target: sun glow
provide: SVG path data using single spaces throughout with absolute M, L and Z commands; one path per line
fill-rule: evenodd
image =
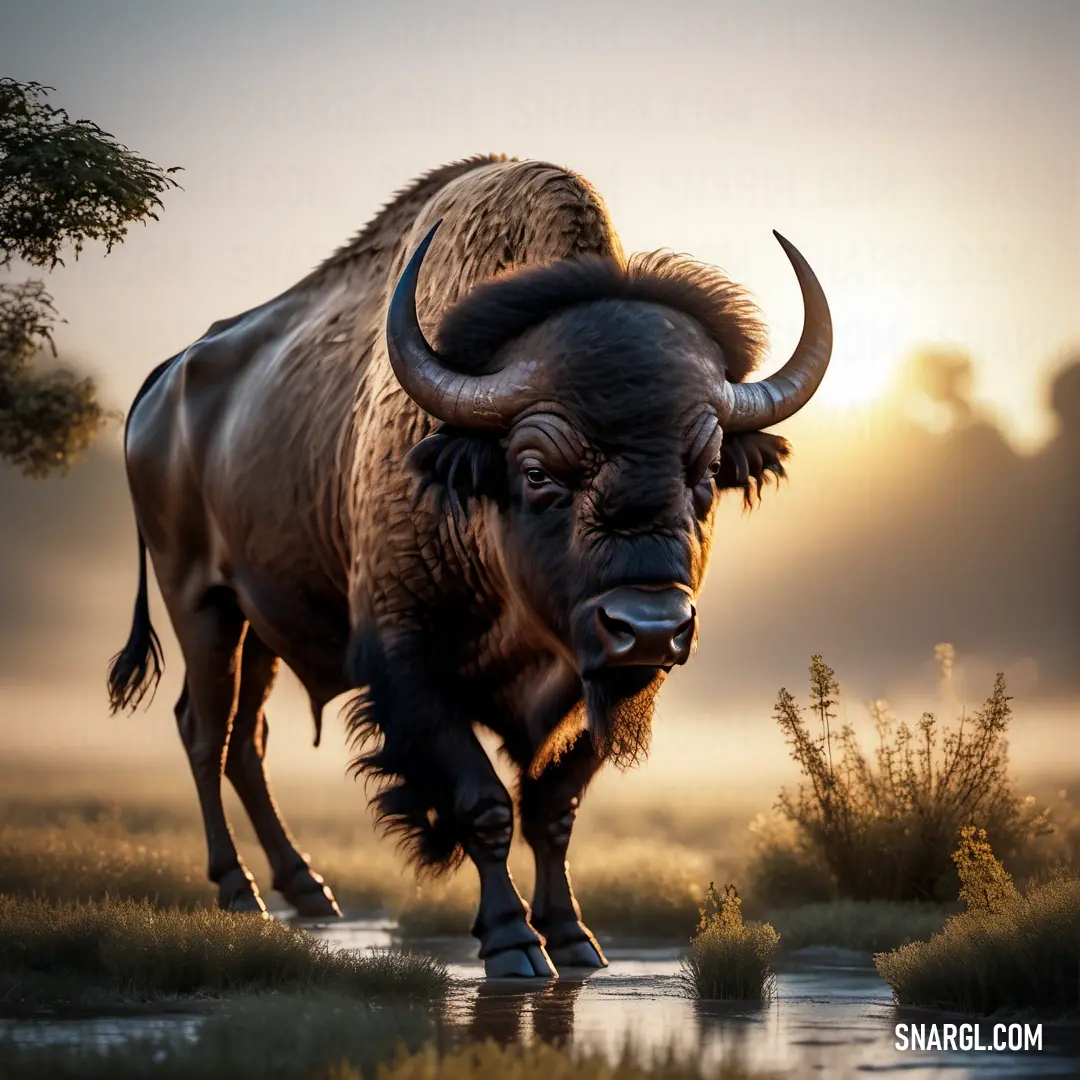
M 867 356 L 854 356 L 838 348 L 814 401 L 831 408 L 848 409 L 868 404 L 882 397 L 891 385 L 896 364 L 896 356 L 883 352 L 871 353 Z
M 830 366 L 814 399 L 817 406 L 835 410 L 857 409 L 880 399 L 894 386 L 900 363 L 920 337 L 923 321 L 912 296 L 898 294 L 886 288 L 854 286 L 830 289 L 829 299 L 833 322 L 834 346 Z M 801 313 L 777 325 L 774 335 L 773 356 L 789 355 L 782 351 L 781 342 L 791 339 L 792 348 L 801 328 Z

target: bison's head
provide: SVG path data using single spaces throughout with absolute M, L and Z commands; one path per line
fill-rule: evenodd
M 634 760 L 647 740 L 653 698 L 667 670 L 688 660 L 697 632 L 695 600 L 705 573 L 718 490 L 739 487 L 748 499 L 769 474 L 782 475 L 787 443 L 759 430 L 788 418 L 811 398 L 825 371 L 831 350 L 831 323 L 826 299 L 809 265 L 779 236 L 799 278 L 806 312 L 803 336 L 790 361 L 772 378 L 747 384 L 765 338 L 756 312 L 743 292 L 719 272 L 673 255 L 638 256 L 627 264 L 593 256 L 511 274 L 476 288 L 446 315 L 439 329 L 437 350 L 426 341 L 416 318 L 416 283 L 434 228 L 407 264 L 390 305 L 386 340 L 394 372 L 412 399 L 443 426 L 411 452 L 409 464 L 421 477 L 421 489 L 437 487 L 459 519 L 471 498 L 486 509 L 488 530 L 508 588 L 583 681 L 588 723 L 602 752 L 622 761 Z

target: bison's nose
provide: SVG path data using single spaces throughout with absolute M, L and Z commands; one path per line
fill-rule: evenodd
M 684 590 L 673 587 L 656 590 L 626 587 L 613 590 L 601 598 L 596 608 L 595 627 L 606 665 L 635 665 L 664 667 L 685 663 L 689 656 L 695 630 L 695 611 L 690 597 Z

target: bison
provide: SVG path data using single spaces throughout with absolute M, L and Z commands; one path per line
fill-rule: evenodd
M 442 166 L 398 194 L 366 228 L 299 283 L 263 305 L 221 322 L 150 374 L 131 406 L 125 433 L 127 471 L 138 530 L 139 582 L 131 636 L 109 670 L 112 709 L 134 708 L 161 676 L 161 648 L 147 608 L 147 549 L 187 668 L 175 715 L 197 787 L 219 906 L 238 911 L 265 911 L 257 886 L 238 854 L 222 804 L 222 774 L 232 782 L 268 856 L 275 888 L 302 916 L 340 915 L 331 892 L 296 847 L 267 787 L 265 704 L 281 660 L 309 693 L 318 742 L 323 707 L 347 691 L 356 770 L 376 782 L 372 804 L 383 827 L 399 835 L 418 870 L 445 872 L 469 857 L 479 872 L 481 894 L 474 932 L 488 976 L 551 977 L 559 965 L 604 967 L 603 952 L 584 923 L 568 877 L 567 850 L 582 793 L 605 761 L 627 768 L 647 751 L 655 695 L 667 672 L 688 660 L 698 635 L 695 603 L 706 571 L 718 492 L 735 489 L 749 502 L 767 479 L 783 475 L 788 442 L 763 430 L 791 416 L 812 397 L 828 365 L 832 333 L 828 304 L 814 273 L 794 247 L 777 234 L 801 286 L 806 322 L 794 354 L 776 375 L 747 383 L 764 347 L 762 320 L 743 290 L 719 271 L 670 252 L 625 257 L 602 199 L 581 176 L 550 164 L 487 156 Z M 476 724 L 493 732 L 518 772 L 520 830 L 536 856 L 535 892 L 526 906 L 507 869 L 515 805 L 476 734 Z

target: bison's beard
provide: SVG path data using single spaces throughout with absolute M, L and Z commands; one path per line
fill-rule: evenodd
M 597 753 L 621 770 L 632 768 L 648 755 L 655 699 L 664 678 L 664 671 L 650 668 L 625 667 L 588 677 L 584 680 L 586 723 Z

